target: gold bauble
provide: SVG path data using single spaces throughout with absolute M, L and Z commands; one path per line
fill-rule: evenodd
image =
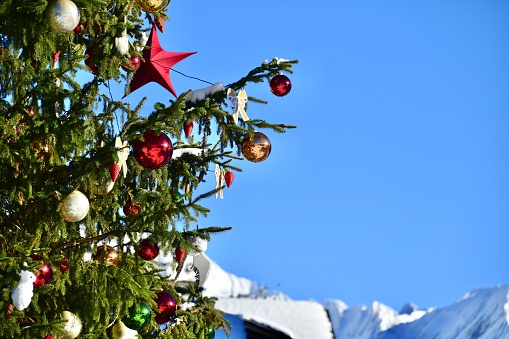
M 112 337 L 114 339 L 136 339 L 138 338 L 137 333 L 138 335 L 138 332 L 127 327 L 123 322 L 118 322 L 120 323 L 115 324 L 112 329 L 111 331 Z
M 80 333 L 82 329 L 82 323 L 80 319 L 76 315 L 71 312 L 67 311 L 63 311 L 62 316 L 66 321 L 64 328 L 65 333 L 62 337 L 62 338 L 67 339 L 72 339 L 77 338 Z
M 166 8 L 170 1 L 171 0 L 135 0 L 136 5 L 142 10 L 149 13 L 155 13 L 160 11 L 165 8 Z
M 107 264 L 112 264 L 116 266 L 118 266 L 119 262 L 119 255 L 118 253 L 113 247 L 105 245 L 102 245 L 98 247 L 96 254 L 92 256 L 93 261 L 94 260 L 102 260 Z
M 259 162 L 263 161 L 270 155 L 271 151 L 271 145 L 270 141 L 267 136 L 260 132 L 254 132 L 253 137 L 248 136 L 243 140 L 241 149 L 242 153 L 247 160 L 253 162 Z

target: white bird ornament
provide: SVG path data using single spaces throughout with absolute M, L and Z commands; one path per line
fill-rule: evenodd
M 35 274 L 29 271 L 22 270 L 20 274 L 20 279 L 16 288 L 12 291 L 11 296 L 15 308 L 21 311 L 28 307 L 31 302 L 33 295 L 33 283 L 35 282 L 36 278 Z

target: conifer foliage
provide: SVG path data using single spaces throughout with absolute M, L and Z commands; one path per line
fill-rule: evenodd
M 151 114 L 139 114 L 145 102 L 129 103 L 129 83 L 143 59 L 143 37 L 151 32 L 153 25 L 160 27 L 171 14 L 166 6 L 150 7 L 151 3 L 164 3 L 164 0 L 72 0 L 79 12 L 79 22 L 73 30 L 55 29 L 50 12 L 60 0 L 1 0 L 0 7 L 0 309 L 0 338 L 127 338 L 137 333 L 140 338 L 212 338 L 215 329 L 228 328 L 221 312 L 214 308 L 215 298 L 203 297 L 198 269 L 196 281 L 177 282 L 185 256 L 199 253 L 202 241 L 211 241 L 211 234 L 228 231 L 230 227 L 207 226 L 197 229 L 197 219 L 210 213 L 205 201 L 224 188 L 224 182 L 214 185 L 214 166 L 219 165 L 222 171 L 242 171 L 231 162 L 243 160 L 241 147 L 257 130 L 266 129 L 282 133 L 293 126 L 272 123 L 256 118 L 234 121 L 227 90 L 239 93 L 249 83 L 267 82 L 282 72 L 291 73 L 296 60 L 289 61 L 276 58 L 262 63 L 233 83 L 199 92 L 186 91 L 166 103 L 155 103 Z M 199 152 L 182 152 L 158 168 L 145 168 L 133 154 L 133 145 L 147 141 L 151 135 L 165 135 L 171 140 L 173 152 L 180 148 L 194 149 Z M 151 259 L 158 254 L 174 257 L 172 274 L 164 273 Z M 110 80 L 125 85 L 125 97 L 114 98 L 109 91 Z M 160 310 L 161 294 L 172 309 L 164 315 Z M 82 73 L 93 74 L 92 80 L 79 83 Z M 183 126 L 194 122 L 195 130 L 184 133 Z M 250 102 L 265 103 L 262 99 L 247 97 Z M 149 310 L 149 322 L 143 320 L 143 312 Z M 14 301 L 20 293 L 23 299 Z M 175 257 L 176 247 L 181 256 Z

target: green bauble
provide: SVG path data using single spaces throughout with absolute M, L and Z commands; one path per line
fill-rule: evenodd
M 215 337 L 215 330 L 213 328 L 205 335 L 205 339 L 214 339 Z
M 135 330 L 140 330 L 144 328 L 150 321 L 151 317 L 151 310 L 149 306 L 142 302 L 140 302 L 139 305 L 133 305 L 128 311 L 130 315 L 123 317 L 122 322 L 129 328 Z

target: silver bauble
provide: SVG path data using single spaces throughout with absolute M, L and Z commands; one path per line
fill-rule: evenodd
M 59 205 L 58 211 L 63 219 L 69 222 L 79 222 L 85 218 L 89 211 L 89 203 L 88 199 L 84 194 L 79 191 L 75 190 L 60 202 Z
M 80 319 L 74 314 L 71 312 L 67 311 L 63 311 L 62 313 L 62 317 L 67 321 L 64 327 L 65 334 L 61 338 L 68 339 L 73 339 L 77 337 L 80 333 L 82 329 L 82 323 Z
M 80 13 L 76 5 L 72 1 L 68 0 L 58 0 L 50 4 L 46 10 L 46 14 L 49 26 L 54 30 L 58 32 L 69 32 L 74 30 L 79 23 L 80 17 Z
M 136 339 L 138 338 L 137 333 L 138 335 L 138 332 L 127 327 L 123 322 L 119 322 L 113 326 L 111 333 L 112 333 L 112 338 L 115 339 Z

